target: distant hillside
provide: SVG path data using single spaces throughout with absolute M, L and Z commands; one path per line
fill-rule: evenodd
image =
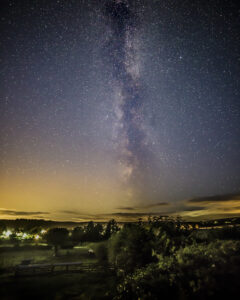
M 5 228 L 3 227 L 18 229 L 23 229 L 28 230 L 37 227 L 45 228 L 58 227 L 64 227 L 69 228 L 87 224 L 87 222 L 68 222 L 56 221 L 40 219 L 23 219 L 7 220 L 4 219 L 0 220 L 0 228 Z
M 44 229 L 54 227 L 58 227 L 73 228 L 79 226 L 83 226 L 87 224 L 89 222 L 80 222 L 60 221 L 56 221 L 40 219 L 18 219 L 12 220 L 0 219 L 0 230 L 4 230 L 6 228 L 30 230 L 39 227 Z M 188 224 L 193 226 L 197 225 L 201 228 L 202 227 L 225 226 L 230 225 L 239 225 L 240 223 L 240 217 L 235 217 L 231 218 L 225 218 L 212 220 L 200 221 L 181 221 L 185 224 Z M 96 223 L 106 224 L 108 222 L 97 222 L 93 221 Z M 122 224 L 125 222 L 118 222 L 118 224 Z

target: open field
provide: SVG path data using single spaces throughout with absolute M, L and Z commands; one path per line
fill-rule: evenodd
M 28 259 L 32 259 L 33 263 L 48 263 L 71 262 L 82 261 L 84 264 L 95 265 L 96 261 L 95 257 L 89 255 L 88 251 L 92 244 L 86 244 L 88 245 L 81 246 L 71 249 L 60 249 L 58 257 L 53 256 L 53 251 L 48 249 L 41 250 L 37 249 L 21 250 L 21 248 L 17 249 L 11 249 L 11 251 L 5 251 L 1 248 L 0 257 L 1 274 L 0 277 L 0 289 L 1 299 L 73 299 L 111 299 L 111 291 L 115 291 L 116 282 L 114 274 L 108 270 L 102 269 L 92 272 L 85 270 L 79 270 L 72 272 L 59 272 L 49 273 L 42 275 L 24 276 L 14 277 L 14 267 L 19 264 L 24 260 Z
M 4 251 L 4 248 L 0 249 L 0 270 L 5 270 L 10 269 L 21 263 L 21 261 L 31 259 L 33 264 L 34 263 L 38 264 L 43 263 L 50 263 L 67 262 L 71 261 L 72 262 L 81 261 L 85 263 L 95 263 L 96 259 L 92 256 L 89 255 L 88 251 L 91 247 L 90 248 L 91 244 L 83 246 L 79 246 L 72 249 L 60 249 L 58 257 L 54 256 L 53 250 L 47 248 L 45 249 L 40 249 L 32 247 L 28 249 L 21 250 L 21 248 L 12 248 L 9 252 L 9 249 Z
M 7 300 L 12 299 L 112 299 L 111 294 L 115 289 L 116 284 L 114 275 L 105 271 L 100 272 L 82 272 L 72 273 L 50 274 L 42 276 L 22 277 L 16 278 L 12 276 L 2 277 L 0 281 L 0 287 L 1 299 Z

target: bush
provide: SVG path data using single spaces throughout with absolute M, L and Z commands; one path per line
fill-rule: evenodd
M 103 265 L 107 265 L 108 263 L 108 247 L 107 242 L 101 242 L 97 244 L 94 247 L 94 252 L 99 263 L 99 264 Z
M 123 270 L 125 272 L 131 272 L 135 269 L 143 266 L 153 261 L 152 252 L 152 241 L 153 237 L 145 228 L 139 225 L 135 224 L 126 224 L 122 230 L 112 236 L 109 241 L 109 261 L 119 269 Z
M 116 299 L 159 299 L 160 297 L 164 299 L 214 299 L 223 297 L 232 299 L 238 297 L 240 261 L 239 255 L 240 247 L 240 243 L 232 241 L 218 241 L 207 244 L 195 244 L 181 248 L 173 255 L 168 257 L 161 255 L 158 256 L 159 260 L 158 264 L 152 264 L 144 268 L 136 270 L 133 274 L 126 276 L 123 281 L 119 284 L 117 289 L 118 293 Z
M 68 237 L 69 233 L 67 229 L 65 228 L 52 228 L 47 232 L 46 237 L 47 243 L 54 246 L 54 252 L 56 257 L 58 254 L 58 247 L 61 246 L 61 247 L 67 244 L 67 243 L 69 239 Z

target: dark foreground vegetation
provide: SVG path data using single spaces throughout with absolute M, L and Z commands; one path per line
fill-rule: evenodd
M 33 227 L 23 234 L 19 235 L 20 228 L 11 231 L 5 228 L 1 239 L 0 256 L 0 287 L 1 299 L 134 299 L 218 299 L 223 298 L 238 299 L 239 291 L 240 259 L 240 227 L 236 222 L 226 221 L 227 222 L 215 221 L 210 225 L 184 222 L 179 219 L 173 219 L 166 217 L 151 218 L 146 222 L 129 223 L 119 226 L 113 219 L 106 224 L 96 224 L 92 222 L 71 229 L 61 228 L 52 228 L 44 231 L 40 228 Z M 94 267 L 84 268 L 70 272 L 61 271 L 57 273 L 37 274 L 29 276 L 14 276 L 14 267 L 28 257 L 36 263 L 81 261 Z M 26 241 L 20 237 L 29 237 Z

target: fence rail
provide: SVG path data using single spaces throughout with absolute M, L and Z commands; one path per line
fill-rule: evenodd
M 55 263 L 33 264 L 23 265 L 21 264 L 16 266 L 15 269 L 15 276 L 28 275 L 37 275 L 56 272 L 62 272 L 87 271 L 100 271 L 106 269 L 113 270 L 113 266 L 108 266 L 104 267 L 100 265 L 96 264 L 92 264 L 79 262 L 64 262 L 62 263 Z

